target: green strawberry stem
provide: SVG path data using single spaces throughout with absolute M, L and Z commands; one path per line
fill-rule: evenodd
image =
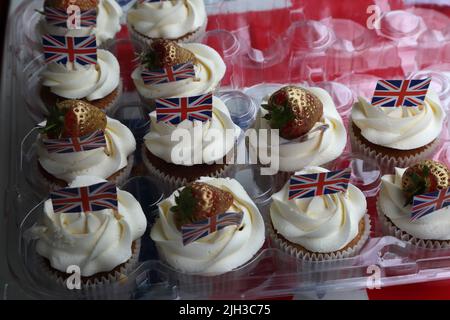
M 292 111 L 286 102 L 283 106 L 277 106 L 263 105 L 263 108 L 269 110 L 269 113 L 264 116 L 264 119 L 270 121 L 270 124 L 273 129 L 281 129 L 286 125 L 292 120 L 294 119 L 294 115 Z
M 192 220 L 194 214 L 194 210 L 196 203 L 196 201 L 194 197 L 192 188 L 188 186 L 179 192 L 179 195 L 175 197 L 175 201 L 176 205 L 171 207 L 171 211 L 179 215 L 179 220 L 183 222 Z
M 422 175 L 418 175 L 418 174 L 414 172 L 411 174 L 411 178 L 413 182 L 413 186 L 405 190 L 408 193 L 412 195 L 406 199 L 406 201 L 405 206 L 406 206 L 412 203 L 413 201 L 414 196 L 418 195 L 423 194 L 426 192 L 428 185 L 427 187 L 426 179 L 429 175 L 430 173 L 430 169 L 428 166 L 424 166 L 422 171 Z
M 62 110 L 56 107 L 52 108 L 51 107 L 50 113 L 47 119 L 45 127 L 41 128 L 40 132 L 49 136 L 57 138 L 61 138 L 62 134 L 64 130 L 64 126 L 66 110 Z
M 143 52 L 140 56 L 141 64 L 146 68 L 149 70 L 153 70 L 161 67 L 160 63 L 159 62 L 158 54 L 154 51 L 153 50 L 149 50 L 145 52 Z

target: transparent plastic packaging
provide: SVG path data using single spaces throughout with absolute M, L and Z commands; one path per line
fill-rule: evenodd
M 437 93 L 444 108 L 448 113 L 450 106 L 450 64 L 441 64 L 437 65 L 432 65 L 426 68 L 416 72 L 411 73 L 409 76 L 410 79 L 421 79 L 428 77 L 432 77 L 432 82 L 430 85 L 431 89 Z
M 36 45 L 34 28 L 42 1 L 26 0 L 15 12 L 8 31 L 8 45 L 12 48 L 7 59 L 12 68 L 10 92 L 2 98 L 3 105 L 12 105 L 11 119 L 5 119 L 12 141 L 7 151 L 10 156 L 8 166 L 10 183 L 7 191 L 5 213 L 7 220 L 7 261 L 11 275 L 31 298 L 88 299 L 92 298 L 127 299 L 180 299 L 219 298 L 242 299 L 272 298 L 310 291 L 359 289 L 369 287 L 374 268 L 379 270 L 381 287 L 450 278 L 450 249 L 421 249 L 388 234 L 379 219 L 375 205 L 380 186 L 381 170 L 375 162 L 351 151 L 349 140 L 343 154 L 327 166 L 331 169 L 353 168 L 351 182 L 363 191 L 367 198 L 371 229 L 369 239 L 355 256 L 332 261 L 304 261 L 291 256 L 279 249 L 268 239 L 260 252 L 244 265 L 222 276 L 208 277 L 180 273 L 160 260 L 149 232 L 158 214 L 157 204 L 173 191 L 156 178 L 148 175 L 140 155 L 142 139 L 149 127 L 149 106 L 142 103 L 130 78 L 135 62 L 134 47 L 124 32 L 108 47 L 120 61 L 124 92 L 117 107 L 108 114 L 126 124 L 135 136 L 138 144 L 131 176 L 121 186 L 140 202 L 148 221 L 148 229 L 141 240 L 140 254 L 136 267 L 118 282 L 110 284 L 98 295 L 62 288 L 41 276 L 34 267 L 39 258 L 34 249 L 36 241 L 27 237 L 25 231 L 37 221 L 48 193 L 38 181 L 35 142 L 37 134 L 36 124 L 43 120 L 46 110 L 38 103 L 39 71 L 44 67 L 40 50 Z M 378 79 L 402 77 L 417 78 L 427 75 L 434 77 L 432 86 L 438 93 L 447 111 L 449 104 L 450 58 L 448 38 L 448 17 L 435 10 L 408 6 L 401 1 L 389 1 L 391 11 L 382 15 L 380 31 L 366 28 L 366 8 L 374 1 L 265 1 L 263 7 L 258 7 L 258 0 L 241 1 L 234 7 L 227 1 L 209 1 L 207 8 L 209 14 L 208 29 L 201 41 L 217 50 L 227 64 L 227 72 L 217 93 L 229 108 L 233 121 L 244 130 L 252 126 L 263 99 L 287 83 L 321 87 L 330 94 L 346 126 L 348 125 L 351 108 L 359 95 L 370 99 Z M 276 177 L 260 175 L 260 166 L 253 164 L 233 165 L 228 175 L 241 183 L 260 210 L 267 223 L 270 218 L 271 196 L 275 190 Z M 433 157 L 450 164 L 448 127 L 443 134 L 443 143 Z M 410 25 L 401 23 L 407 15 Z

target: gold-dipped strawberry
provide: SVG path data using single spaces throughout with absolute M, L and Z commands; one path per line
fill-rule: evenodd
M 44 2 L 44 6 L 47 6 L 51 8 L 66 10 L 71 5 L 75 5 L 77 6 L 83 11 L 94 9 L 97 9 L 98 4 L 98 0 L 45 0 Z
M 200 182 L 195 182 L 183 188 L 175 198 L 176 205 L 171 208 L 172 212 L 174 212 L 175 222 L 178 229 L 180 230 L 183 225 L 193 223 L 225 212 L 230 208 L 233 203 L 234 198 L 230 192 L 222 190 L 214 186 Z
M 170 67 L 176 65 L 190 62 L 194 64 L 196 63 L 196 58 L 194 54 L 190 51 L 180 46 L 175 42 L 169 40 L 161 39 L 153 41 L 147 51 L 142 54 L 141 59 L 141 64 L 150 70 L 158 69 L 166 67 Z
M 293 86 L 286 86 L 275 92 L 269 99 L 268 104 L 262 106 L 269 112 L 263 117 L 270 122 L 271 128 L 280 130 L 280 136 L 289 140 L 297 138 L 309 132 L 313 127 L 321 118 L 323 114 L 323 105 L 319 98 L 309 91 L 305 89 Z
M 40 132 L 47 134 L 48 137 L 53 139 L 72 137 L 80 137 L 89 134 L 98 130 L 104 131 L 106 127 L 107 121 L 105 113 L 96 107 L 82 100 L 66 100 L 58 103 L 55 107 L 50 110 L 50 115 L 48 116 L 46 125 Z
M 423 160 L 406 169 L 402 177 L 402 189 L 407 200 L 406 205 L 412 203 L 413 197 L 417 195 L 428 193 L 447 188 L 449 187 L 450 173 L 446 165 L 436 161 L 430 160 Z

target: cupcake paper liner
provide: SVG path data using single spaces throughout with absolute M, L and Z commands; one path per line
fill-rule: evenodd
M 125 167 L 120 170 L 122 170 L 119 175 L 115 177 L 113 181 L 109 181 L 112 182 L 113 182 L 118 186 L 120 186 L 124 184 L 129 177 L 133 168 L 134 164 L 134 155 L 132 154 L 128 156 L 127 161 L 128 162 L 126 166 Z
M 123 82 L 121 79 L 117 88 L 117 94 L 115 98 L 110 102 L 110 104 L 103 109 L 105 113 L 106 113 L 109 115 L 113 113 L 115 111 L 119 104 L 120 98 L 122 97 L 123 91 Z
M 240 266 L 223 274 L 215 275 L 208 275 L 190 274 L 175 270 L 170 273 L 173 278 L 173 282 L 177 283 L 181 292 L 189 295 L 201 292 L 202 296 L 209 295 L 221 297 L 226 296 L 232 292 L 237 292 L 253 288 L 254 282 L 249 283 L 242 279 L 249 276 L 259 265 L 258 258 L 264 249 L 260 248 L 256 254 L 249 260 L 245 262 Z M 160 259 L 164 262 L 164 257 L 160 253 Z M 158 252 L 160 252 L 158 247 L 157 246 Z M 169 265 L 165 262 L 166 265 Z
M 134 243 L 132 254 L 129 260 L 122 264 L 119 270 L 110 273 L 100 278 L 90 279 L 86 281 L 84 280 L 81 281 L 81 289 L 77 290 L 69 290 L 71 291 L 78 292 L 86 298 L 89 299 L 98 299 L 117 298 L 115 295 L 116 293 L 112 285 L 118 282 L 126 281 L 128 275 L 134 270 L 138 263 L 141 246 L 141 240 L 139 239 L 132 242 Z M 37 266 L 39 271 L 39 275 L 44 277 L 61 287 L 67 289 L 66 280 L 61 275 L 61 274 L 52 269 L 44 257 L 38 256 L 37 259 Z
M 131 173 L 134 163 L 134 154 L 130 154 L 127 159 L 128 163 L 124 168 L 122 168 L 120 173 L 116 176 L 115 176 L 113 180 L 107 179 L 109 181 L 114 183 L 118 186 L 120 186 L 125 183 L 126 179 L 127 180 Z M 50 191 L 56 190 L 64 187 L 56 183 L 51 181 L 44 176 L 40 171 L 41 170 L 37 170 L 37 183 L 44 185 Z
M 149 98 L 144 97 L 139 91 L 140 90 L 137 90 L 139 97 L 142 103 L 147 107 L 146 110 L 150 113 L 156 110 L 156 108 L 155 99 Z
M 378 213 L 379 222 L 380 222 L 382 226 L 383 234 L 392 236 L 397 238 L 408 243 L 423 249 L 450 249 L 450 240 L 429 240 L 417 238 L 400 229 L 392 222 L 387 218 L 381 206 L 380 202 L 378 197 L 376 205 Z
M 151 164 L 146 155 L 146 147 L 144 143 L 142 146 L 142 159 L 145 166 L 150 174 L 154 176 L 167 186 L 170 190 L 174 190 L 179 188 L 185 185 L 189 182 L 186 178 L 176 177 L 170 176 L 170 175 L 159 170 Z M 228 176 L 231 172 L 232 166 L 226 164 L 223 168 L 213 172 L 212 172 L 206 176 L 211 177 L 217 178 Z
M 426 149 L 421 152 L 417 154 L 406 157 L 398 158 L 377 152 L 366 145 L 359 139 L 355 135 L 350 121 L 349 129 L 352 151 L 356 153 L 360 154 L 370 159 L 374 159 L 379 165 L 383 173 L 384 172 L 392 172 L 395 167 L 405 168 L 421 160 L 430 159 L 436 151 L 440 143 L 440 137 L 436 138 Z
M 55 190 L 62 188 L 64 188 L 64 187 L 56 183 L 51 181 L 45 177 L 39 169 L 37 169 L 37 182 L 38 184 L 42 184 L 49 192 Z
M 128 30 L 131 39 L 137 51 L 141 51 L 144 48 L 152 43 L 156 38 L 150 38 L 145 36 L 139 32 L 135 30 L 131 24 L 127 22 Z M 207 23 L 207 18 L 205 21 L 202 26 L 201 26 L 195 31 L 176 40 L 177 43 L 187 43 L 200 42 L 204 35 L 206 31 Z
M 115 111 L 118 106 L 123 93 L 123 82 L 121 79 L 116 89 L 116 94 L 115 96 L 106 107 L 100 109 L 108 115 L 110 115 Z M 39 85 L 38 89 L 39 95 L 34 108 L 34 105 L 28 105 L 28 107 L 32 113 L 35 109 L 42 113 L 42 116 L 47 116 L 48 114 L 48 109 L 47 104 L 44 100 L 40 95 L 41 90 L 43 85 Z M 61 100 L 64 100 L 66 98 L 60 97 Z M 90 101 L 84 100 L 88 103 L 90 103 Z M 69 100 L 71 99 L 66 99 Z
M 272 226 L 270 222 L 267 223 L 267 228 L 269 236 L 274 247 L 278 248 L 288 254 L 304 261 L 316 262 L 321 261 L 332 261 L 352 257 L 357 255 L 369 238 L 371 226 L 370 223 L 370 218 L 368 214 L 365 214 L 364 218 L 365 226 L 364 232 L 358 242 L 353 247 L 342 250 L 336 252 L 328 253 L 317 253 L 305 252 L 300 250 L 291 244 L 287 241 L 282 239 L 277 236 L 277 233 Z

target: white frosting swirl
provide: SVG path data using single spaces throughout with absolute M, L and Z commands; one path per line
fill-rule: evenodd
M 62 272 L 66 272 L 67 268 L 72 265 L 80 266 L 82 276 L 87 277 L 102 272 L 108 272 L 129 260 L 132 255 L 132 242 L 140 238 L 145 233 L 147 222 L 145 216 L 139 203 L 130 193 L 117 189 L 118 205 L 117 212 L 110 209 L 93 212 L 67 213 L 54 213 L 51 199 L 44 203 L 44 214 L 41 220 L 28 231 L 34 239 L 38 239 L 36 246 L 37 253 L 48 259 L 53 268 Z M 91 185 L 106 181 L 98 178 L 84 176 L 76 179 L 69 187 L 78 187 Z
M 415 108 L 410 107 L 406 108 L 384 108 L 374 107 L 363 98 L 360 98 L 358 103 L 355 103 L 352 110 L 352 119 L 355 124 L 361 131 L 362 136 L 372 143 L 386 147 L 401 150 L 409 150 L 425 146 L 433 141 L 440 135 L 445 117 L 445 113 L 441 105 L 439 98 L 435 92 L 429 90 L 423 107 Z
M 157 122 L 156 110 L 150 114 L 150 119 L 151 123 L 149 132 L 144 138 L 144 142 L 147 148 L 151 153 L 169 163 L 184 165 L 189 166 L 196 164 L 209 163 L 222 159 L 233 147 L 241 131 L 232 121 L 228 110 L 224 103 L 218 98 L 213 96 L 213 111 L 212 118 L 205 122 L 185 120 L 176 126 L 162 122 Z
M 411 205 L 405 206 L 406 200 L 402 190 L 402 176 L 406 169 L 395 168 L 395 175 L 384 175 L 382 178 L 382 187 L 379 199 L 379 205 L 382 211 L 391 221 L 395 225 L 400 229 L 417 238 L 428 240 L 450 240 L 450 207 L 445 207 L 411 222 Z
M 331 253 L 342 249 L 358 236 L 360 222 L 363 218 L 366 212 L 367 205 L 365 196 L 360 190 L 351 184 L 349 184 L 347 192 L 301 199 L 289 200 L 289 180 L 282 190 L 272 196 L 273 202 L 270 209 L 270 214 L 272 223 L 276 231 L 289 241 L 302 246 L 308 251 L 320 253 Z M 318 167 L 308 167 L 301 171 L 295 174 L 302 174 L 322 172 L 328 172 L 328 170 Z
M 317 166 L 325 164 L 335 159 L 342 154 L 346 144 L 347 136 L 345 128 L 341 118 L 337 111 L 333 101 L 329 94 L 323 89 L 316 87 L 304 88 L 319 98 L 323 105 L 323 116 L 314 126 L 311 131 L 320 126 L 324 125 L 328 125 L 328 129 L 324 131 L 316 131 L 309 136 L 308 140 L 301 142 L 286 140 L 280 136 L 278 145 L 279 169 L 285 172 L 300 170 L 307 166 Z M 277 156 L 276 148 L 272 148 L 268 135 L 260 135 L 258 141 L 258 145 L 254 145 L 250 139 L 250 147 L 255 152 L 259 150 L 264 154 L 268 154 L 272 153 Z M 269 112 L 261 108 L 255 124 L 256 129 L 264 129 L 271 130 L 270 122 L 262 117 Z
M 69 36 L 76 37 L 87 36 L 92 34 L 96 34 L 97 45 L 99 45 L 110 39 L 113 39 L 115 35 L 121 28 L 120 19 L 123 14 L 122 8 L 120 6 L 115 0 L 100 0 L 97 11 L 97 21 L 95 27 L 82 27 L 78 29 L 69 29 L 64 27 L 54 26 L 47 23 L 44 16 L 39 22 L 40 34 L 48 34 L 62 36 Z
M 129 10 L 128 15 L 128 24 L 141 34 L 151 38 L 177 39 L 197 30 L 205 23 L 207 18 L 205 6 L 203 0 L 176 0 L 172 1 L 163 1 L 155 3 L 137 3 L 135 7 Z
M 100 44 L 110 39 L 114 38 L 115 34 L 121 30 L 120 20 L 123 14 L 121 6 L 114 0 L 101 0 L 98 7 L 97 23 L 96 32 L 96 36 Z
M 41 135 L 38 137 L 37 146 L 38 161 L 45 170 L 52 175 L 69 183 L 78 176 L 83 175 L 90 175 L 100 177 L 106 179 L 114 174 L 123 168 L 128 164 L 127 157 L 135 151 L 136 147 L 136 143 L 133 135 L 129 129 L 118 121 L 107 117 L 107 125 L 105 131 L 109 155 L 105 154 L 105 148 L 100 148 L 92 150 L 70 153 L 49 153 L 43 144 Z
M 55 63 L 50 63 L 41 75 L 42 81 L 42 85 L 50 88 L 51 92 L 61 97 L 69 99 L 81 99 L 85 98 L 89 101 L 100 99 L 105 97 L 111 93 L 119 86 L 120 80 L 120 66 L 115 56 L 108 51 L 99 49 L 97 52 L 97 65 L 90 65 L 82 66 L 77 63 L 74 67 L 69 62 L 67 66 Z
M 228 272 L 248 262 L 258 251 L 263 245 L 265 238 L 264 222 L 258 209 L 241 185 L 235 179 L 223 178 L 203 178 L 199 180 L 227 191 L 233 194 L 234 201 L 230 211 L 243 212 L 243 220 L 240 227 L 230 226 L 184 246 L 181 233 L 177 228 L 174 221 L 174 215 L 170 208 L 175 205 L 175 196 L 176 192 L 159 204 L 159 217 L 151 231 L 151 238 L 155 243 L 162 258 L 173 267 L 183 272 L 207 275 L 215 275 Z
M 140 66 L 133 71 L 132 78 L 136 87 L 140 94 L 146 98 L 155 99 L 159 98 L 180 97 L 199 95 L 208 92 L 214 91 L 218 86 L 226 71 L 226 66 L 219 54 L 212 48 L 206 45 L 195 43 L 190 44 L 180 44 L 180 46 L 192 52 L 196 57 L 198 62 L 195 66 L 195 70 L 196 78 L 152 85 L 147 85 L 143 82 L 141 74 L 144 67 Z

